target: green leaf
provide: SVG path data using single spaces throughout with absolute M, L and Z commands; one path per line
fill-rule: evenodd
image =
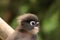
M 27 5 L 21 5 L 19 11 L 19 13 L 24 13 L 28 12 L 29 8 L 29 6 Z
M 49 18 L 45 18 L 43 22 L 43 29 L 44 33 L 48 33 L 54 30 L 59 26 L 57 26 L 58 24 L 58 12 L 55 13 L 54 11 L 54 14 Z

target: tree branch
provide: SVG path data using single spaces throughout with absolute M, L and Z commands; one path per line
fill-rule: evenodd
M 0 20 L 0 37 L 4 40 L 15 31 L 15 30 L 8 25 L 1 17 Z

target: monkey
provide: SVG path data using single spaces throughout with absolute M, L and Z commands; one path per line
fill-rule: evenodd
M 38 40 L 38 36 L 39 28 L 39 22 L 38 17 L 34 14 L 29 13 L 27 14 L 23 14 L 25 15 L 18 16 L 17 20 L 17 24 L 18 24 L 15 30 L 15 32 L 14 32 L 9 36 L 8 36 L 6 40 Z

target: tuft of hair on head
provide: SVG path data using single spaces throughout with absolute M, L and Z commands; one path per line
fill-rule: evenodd
M 38 18 L 35 14 L 30 13 L 24 14 L 17 17 L 17 21 L 18 20 L 17 22 L 21 23 L 19 22 L 21 21 L 28 17 L 32 16 L 38 19 Z

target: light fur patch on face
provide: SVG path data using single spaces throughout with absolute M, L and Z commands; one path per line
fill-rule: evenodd
M 34 29 L 32 30 L 34 34 L 37 34 L 39 32 L 39 28 L 38 27 L 34 27 Z

